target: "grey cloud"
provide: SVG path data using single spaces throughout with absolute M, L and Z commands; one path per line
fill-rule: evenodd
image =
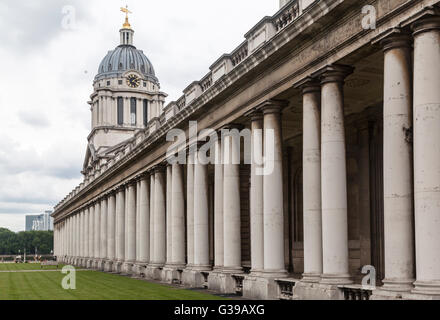
M 32 113 L 22 111 L 19 113 L 19 117 L 22 122 L 33 127 L 46 127 L 50 126 L 50 122 L 46 115 L 36 112 L 30 112 Z
M 45 46 L 60 33 L 65 31 L 62 27 L 62 23 L 63 17 L 62 8 L 67 5 L 72 5 L 75 7 L 77 20 L 87 19 L 88 15 L 86 10 L 84 10 L 85 1 L 36 0 L 21 0 L 19 1 L 4 1 L 0 2 L 0 29 L 9 31 L 0 33 L 0 41 L 3 46 L 17 51 L 18 54 L 25 54 L 33 49 Z

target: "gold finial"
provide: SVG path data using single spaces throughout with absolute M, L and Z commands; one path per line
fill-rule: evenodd
M 125 8 L 121 7 L 121 12 L 124 12 L 126 14 L 125 23 L 123 24 L 123 28 L 127 29 L 131 29 L 131 26 L 128 19 L 128 14 L 132 14 L 132 12 L 128 10 L 128 4 Z

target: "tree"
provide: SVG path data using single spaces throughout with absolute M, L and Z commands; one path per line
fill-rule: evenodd
M 51 250 L 53 250 L 53 231 L 35 231 L 23 232 L 15 233 L 9 230 L 4 228 L 0 228 L 0 255 L 14 255 L 19 254 L 19 249 L 23 254 L 23 249 L 25 249 L 27 254 L 35 254 L 35 251 L 37 248 L 38 254 L 50 254 Z

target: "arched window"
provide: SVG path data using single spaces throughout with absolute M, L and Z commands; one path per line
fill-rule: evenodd
M 123 68 L 123 64 L 121 63 L 119 63 L 119 70 L 122 70 Z
M 117 117 L 118 125 L 123 125 L 123 124 L 124 104 L 123 99 L 122 97 L 118 97 L 117 102 Z

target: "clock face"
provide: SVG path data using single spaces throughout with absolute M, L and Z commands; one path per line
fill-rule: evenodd
M 129 75 L 127 78 L 127 82 L 128 86 L 132 88 L 136 88 L 139 87 L 141 79 L 135 75 Z

